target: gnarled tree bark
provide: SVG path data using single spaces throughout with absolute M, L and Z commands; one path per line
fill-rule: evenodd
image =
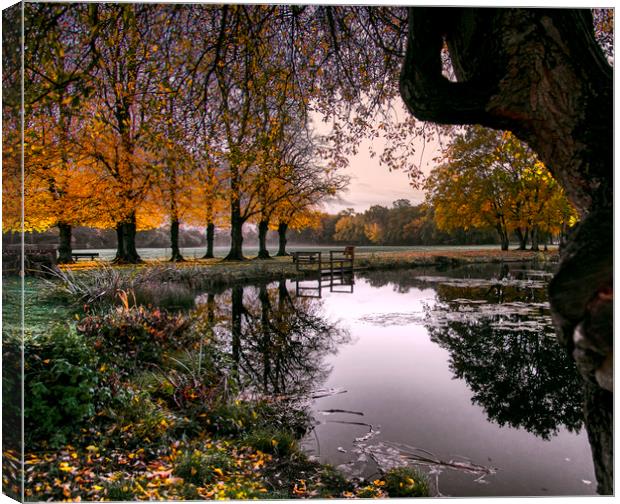
M 613 342 L 612 312 L 613 298 L 613 180 L 613 87 L 612 70 L 594 37 L 592 15 L 588 9 L 528 9 L 410 8 L 407 52 L 400 79 L 401 94 L 411 113 L 420 119 L 447 124 L 479 124 L 493 128 L 510 130 L 536 151 L 581 214 L 581 222 L 562 250 L 559 270 L 550 284 L 550 302 L 559 340 L 574 357 L 577 366 L 587 383 L 586 422 L 591 441 L 600 493 L 612 493 L 611 406 Z M 441 50 L 445 41 L 458 82 L 451 82 L 442 75 Z

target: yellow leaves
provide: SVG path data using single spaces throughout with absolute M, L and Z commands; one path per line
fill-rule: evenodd
M 300 479 L 297 483 L 294 484 L 293 493 L 296 495 L 304 495 L 307 491 L 306 483 L 304 479 Z
M 75 471 L 76 469 L 77 468 L 68 464 L 70 463 L 66 462 L 62 462 L 58 465 L 58 469 L 61 471 L 65 472 L 69 472 L 71 473 Z

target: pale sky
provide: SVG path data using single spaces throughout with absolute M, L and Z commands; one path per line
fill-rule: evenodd
M 411 187 L 409 179 L 405 171 L 389 171 L 387 166 L 379 164 L 378 156 L 371 158 L 368 152 L 369 141 L 365 141 L 361 144 L 358 154 L 351 159 L 348 168 L 340 173 L 350 176 L 351 180 L 348 190 L 342 194 L 340 202 L 331 202 L 323 206 L 326 212 L 335 213 L 348 208 L 352 208 L 357 212 L 362 212 L 373 205 L 392 206 L 392 202 L 398 199 L 408 199 L 413 204 L 421 203 L 425 197 L 424 192 Z M 437 143 L 426 145 L 423 158 L 422 168 L 423 174 L 428 174 L 434 165 L 432 160 L 439 153 Z M 381 146 L 376 142 L 374 146 L 376 151 L 381 152 Z M 421 153 L 422 147 L 422 140 L 416 150 Z M 416 155 L 416 161 L 420 160 Z

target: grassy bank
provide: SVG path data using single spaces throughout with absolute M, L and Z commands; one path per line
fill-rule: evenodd
M 199 259 L 176 263 L 154 260 L 149 260 L 139 265 L 113 266 L 122 275 L 128 277 L 151 276 L 153 281 L 164 282 L 174 281 L 186 284 L 191 288 L 222 288 L 238 283 L 246 283 L 286 279 L 299 279 L 311 277 L 317 273 L 298 270 L 291 257 L 276 257 L 265 260 L 252 258 L 245 261 L 224 261 L 220 259 Z M 383 252 L 355 254 L 355 271 L 426 267 L 446 267 L 470 264 L 535 261 L 544 262 L 558 262 L 558 251 L 554 247 L 549 251 L 506 251 L 485 249 L 459 250 L 447 248 L 430 251 Z M 90 261 L 61 266 L 64 272 L 79 277 L 79 272 L 106 268 L 110 264 L 102 261 Z

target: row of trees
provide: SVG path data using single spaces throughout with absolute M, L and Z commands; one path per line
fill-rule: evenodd
M 376 204 L 361 214 L 349 209 L 337 215 L 322 215 L 314 235 L 317 241 L 326 243 L 337 242 L 373 245 L 410 245 L 500 243 L 502 250 L 508 250 L 511 236 L 516 237 L 520 250 L 525 250 L 530 240 L 532 250 L 539 250 L 539 243 L 546 243 L 556 237 L 565 238 L 568 229 L 577 222 L 577 212 L 547 169 L 530 148 L 510 133 L 474 126 L 453 135 L 437 166 L 426 179 L 425 186 L 427 196 L 424 204 L 412 206 L 408 200 L 396 200 L 391 209 Z
M 497 239 L 493 232 L 486 229 L 473 229 L 467 231 L 461 228 L 448 231 L 439 230 L 435 222 L 433 209 L 426 204 L 412 205 L 409 200 L 400 199 L 393 202 L 391 207 L 374 205 L 362 212 L 356 212 L 352 209 L 344 210 L 336 214 L 319 213 L 313 226 L 299 231 L 292 236 L 297 243 L 372 245 L 449 245 L 495 243 Z
M 298 21 L 285 17 L 295 10 L 263 6 L 191 6 L 124 4 L 27 4 L 26 9 L 24 152 L 25 230 L 41 231 L 57 225 L 61 235 L 60 260 L 70 261 L 71 226 L 80 225 L 117 229 L 117 261 L 139 262 L 135 244 L 135 231 L 170 223 L 172 260 L 182 260 L 178 245 L 178 230 L 181 222 L 207 227 L 207 257 L 211 257 L 215 225 L 226 224 L 231 230 L 230 259 L 242 259 L 242 226 L 247 222 L 257 223 L 261 239 L 260 258 L 269 256 L 264 244 L 268 228 L 277 228 L 284 235 L 288 227 L 302 226 L 322 200 L 345 187 L 347 179 L 339 175 L 329 142 L 315 135 L 309 117 L 309 101 L 318 99 L 314 77 L 320 69 L 313 60 L 330 47 L 317 35 L 313 44 L 287 38 L 281 28 L 294 29 Z M 18 98 L 7 93 L 3 104 L 6 116 L 4 140 L 5 176 L 3 226 L 6 231 L 21 228 L 19 199 L 20 145 Z
M 70 260 L 71 229 L 75 224 L 117 229 L 117 261 L 136 262 L 135 231 L 170 224 L 172 260 L 182 260 L 178 244 L 179 224 L 205 225 L 207 238 L 206 257 L 212 257 L 215 225 L 231 229 L 230 259 L 242 259 L 243 225 L 251 221 L 259 227 L 260 258 L 270 257 L 265 244 L 267 229 L 278 229 L 283 254 L 287 230 L 315 223 L 319 202 L 346 187 L 347 180 L 336 172 L 369 128 L 371 111 L 396 97 L 395 79 L 404 53 L 407 19 L 403 9 L 239 6 L 107 4 L 28 4 L 25 9 L 28 44 L 25 49 L 25 230 L 41 231 L 57 225 L 61 236 L 60 260 Z M 510 134 L 474 128 L 453 140 L 442 165 L 427 182 L 429 212 L 410 216 L 404 210 L 388 224 L 385 211 L 374 207 L 366 217 L 343 215 L 333 239 L 340 241 L 401 244 L 419 241 L 430 211 L 440 231 L 496 228 L 505 249 L 511 232 L 516 232 L 522 249 L 530 236 L 535 249 L 541 234 L 555 233 L 575 219 L 569 204 L 543 165 Z M 21 213 L 17 197 L 20 163 L 18 97 L 6 92 L 4 99 L 4 230 L 19 230 Z M 392 168 L 409 167 L 415 183 L 420 181 L 405 135 L 422 132 L 410 117 L 400 124 L 385 119 L 369 134 L 376 138 L 382 130 L 389 143 L 380 158 Z M 318 138 L 308 117 L 314 111 L 334 120 L 329 138 Z M 360 72 L 350 72 L 355 62 Z

